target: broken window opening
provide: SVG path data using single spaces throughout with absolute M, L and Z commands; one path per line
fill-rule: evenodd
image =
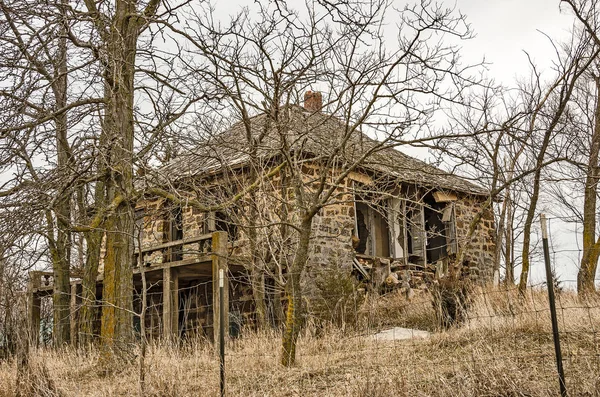
M 414 192 L 412 199 L 399 197 L 381 200 L 381 204 L 376 204 L 367 195 L 355 194 L 354 206 L 355 210 L 355 222 L 353 246 L 357 254 L 378 257 L 386 257 L 398 260 L 402 259 L 408 262 L 416 264 L 434 263 L 456 253 L 457 249 L 455 225 L 454 204 L 457 195 L 451 193 L 436 191 L 423 196 Z
M 442 221 L 443 210 L 445 206 L 430 200 L 433 197 L 427 197 L 424 211 L 425 215 L 425 220 L 426 236 L 427 240 L 426 247 L 427 263 L 434 263 L 447 256 L 446 226 Z
M 139 249 L 139 241 L 143 241 L 144 235 L 144 224 L 145 208 L 136 208 L 134 214 L 135 227 L 134 232 L 134 246 L 135 254 Z
M 457 250 L 455 223 L 454 203 L 457 199 L 456 194 L 439 191 L 437 191 L 425 197 L 426 204 L 425 211 L 427 238 L 427 262 L 434 263 L 452 254 L 456 254 Z
M 387 216 L 382 214 L 383 211 L 379 211 L 367 203 L 357 195 L 355 201 L 355 236 L 358 238 L 355 241 L 355 251 L 359 254 L 380 257 L 390 257 L 390 231 Z M 380 207 L 385 210 L 385 205 Z
M 417 264 L 424 264 L 426 260 L 426 250 L 425 246 L 427 241 L 425 228 L 424 207 L 422 203 L 411 200 L 405 200 L 405 210 L 403 223 L 406 231 L 406 249 L 408 256 L 408 261 Z
M 167 208 L 167 218 L 165 224 L 163 236 L 163 242 L 169 242 L 183 240 L 184 236 L 183 229 L 183 215 L 181 207 L 173 205 Z M 178 261 L 183 259 L 182 245 L 177 246 L 166 249 L 163 261 L 170 262 Z
M 228 238 L 231 242 L 237 238 L 237 225 L 233 221 L 229 213 L 218 211 L 215 214 L 215 231 L 222 231 L 227 232 Z
M 229 241 L 233 241 L 236 240 L 238 236 L 238 229 L 237 224 L 233 222 L 232 217 L 228 213 L 221 211 L 215 211 L 205 214 L 205 219 L 203 228 L 205 233 L 211 233 L 217 231 L 222 231 L 227 232 Z

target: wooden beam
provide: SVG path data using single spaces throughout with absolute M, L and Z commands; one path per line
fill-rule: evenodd
M 72 346 L 76 346 L 77 342 L 78 330 L 78 305 L 77 292 L 78 292 L 76 283 L 73 283 L 69 286 L 71 287 L 70 304 L 70 341 Z
M 433 197 L 435 201 L 439 203 L 443 203 L 457 201 L 458 199 L 456 194 L 452 192 L 435 191 L 434 193 L 433 191 Z
M 211 238 L 211 234 L 204 234 L 199 236 L 191 238 L 185 239 L 176 240 L 165 243 L 150 246 L 142 248 L 142 253 L 145 253 L 162 250 L 168 248 L 175 247 L 180 245 L 184 245 L 202 241 Z M 139 254 L 139 251 L 135 251 L 135 255 Z
M 177 340 L 178 335 L 178 330 L 179 298 L 179 279 L 177 269 L 171 268 L 163 268 L 163 335 L 165 339 Z
M 40 282 L 41 272 L 36 271 L 29 272 L 27 309 L 28 317 L 29 338 L 33 346 L 37 346 L 39 341 L 41 310 L 41 297 L 34 291 L 39 288 Z
M 146 266 L 145 271 L 146 273 L 167 268 L 173 268 L 183 266 L 193 265 L 197 264 L 206 263 L 208 267 L 208 265 L 212 260 L 212 255 L 206 255 L 195 258 L 187 259 L 178 261 L 155 264 L 148 266 Z M 140 271 L 138 267 L 135 267 L 133 273 L 138 275 Z
M 227 242 L 228 236 L 226 232 L 219 231 L 212 234 L 212 264 L 213 306 L 213 333 L 215 345 L 219 339 L 219 333 L 220 321 L 219 312 L 220 308 L 219 297 L 219 270 L 223 268 L 224 278 L 224 294 L 225 324 L 223 324 L 226 336 L 229 334 L 229 292 L 228 269 L 227 257 L 228 253 L 227 246 Z

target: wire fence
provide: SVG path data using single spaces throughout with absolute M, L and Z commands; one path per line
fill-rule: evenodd
M 250 279 L 239 274 L 229 274 L 229 327 L 224 351 L 225 367 L 225 395 L 353 395 L 376 396 L 401 395 L 490 395 L 515 396 L 560 395 L 546 283 L 534 284 L 522 294 L 515 285 L 484 286 L 468 282 L 448 284 L 441 282 L 412 283 L 376 288 L 366 283 L 352 282 L 352 288 L 331 291 L 324 288 L 330 284 L 322 283 L 314 286 L 315 295 L 304 300 L 305 309 L 296 351 L 296 364 L 290 368 L 281 367 L 283 313 L 275 314 L 273 307 L 273 295 L 282 296 L 281 309 L 285 310 L 286 302 L 281 289 L 271 286 L 265 289 L 268 311 L 264 327 L 259 330 L 256 308 L 252 300 Z M 153 283 L 146 293 L 145 337 L 138 333 L 138 341 L 130 348 L 136 352 L 142 339 L 149 344 L 144 364 L 147 394 L 166 393 L 160 395 L 191 395 L 201 390 L 201 395 L 219 395 L 219 354 L 213 343 L 213 296 L 212 281 L 186 280 L 178 290 L 178 337 L 176 342 L 164 339 L 161 282 Z M 600 300 L 596 297 L 579 298 L 573 291 L 559 289 L 555 298 L 566 385 L 570 396 L 600 395 Z M 111 392 L 117 396 L 137 384 L 137 368 L 134 364 L 124 376 L 130 376 L 131 384 L 121 390 L 117 382 Z M 73 375 L 71 389 L 85 395 L 87 386 L 77 382 Z M 339 273 L 331 271 L 331 277 L 338 278 Z
M 319 396 L 542 396 L 553 395 L 600 396 L 600 299 L 597 295 L 579 296 L 572 289 L 560 287 L 577 284 L 575 279 L 560 279 L 561 283 L 536 282 L 521 292 L 513 282 L 503 282 L 496 286 L 484 285 L 472 280 L 436 280 L 411 269 L 398 283 L 377 285 L 335 268 L 323 268 L 309 276 L 303 272 L 303 316 L 297 326 L 300 331 L 295 352 L 296 362 L 290 369 L 281 365 L 287 295 L 283 286 L 271 279 L 258 284 L 242 272 L 229 272 L 228 277 L 227 327 L 223 327 L 224 344 L 215 343 L 219 334 L 215 332 L 215 291 L 212 278 L 181 275 L 173 292 L 176 315 L 165 311 L 162 279 L 149 279 L 146 290 L 142 291 L 138 282 L 133 304 L 136 341 L 127 348 L 138 354 L 129 367 L 118 373 L 126 382 L 107 383 L 102 378 L 82 384 L 77 377 L 94 367 L 88 357 L 78 355 L 66 361 L 50 351 L 40 351 L 39 357 L 61 375 L 62 386 L 76 395 L 129 395 L 142 388 L 144 395 Z M 42 305 L 41 341 L 50 341 L 51 308 L 46 297 Z M 558 361 L 547 285 L 554 287 L 557 334 L 562 345 Z M 564 370 L 565 390 L 560 389 L 557 371 L 558 362 Z M 165 316 L 176 319 L 175 331 L 165 329 Z M 140 346 L 143 342 L 148 346 L 142 362 Z M 562 250 L 552 248 L 551 239 L 548 252 L 554 255 Z M 261 310 L 255 304 L 258 295 L 264 303 Z M 94 336 L 99 338 L 99 316 Z M 142 301 L 146 302 L 145 315 L 141 315 Z M 94 305 L 100 309 L 104 302 L 98 301 Z M 177 338 L 167 337 L 170 331 Z

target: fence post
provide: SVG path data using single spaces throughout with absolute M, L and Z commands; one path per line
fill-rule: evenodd
M 228 317 L 229 293 L 228 273 L 227 252 L 227 232 L 217 231 L 212 234 L 212 253 L 213 307 L 213 341 L 217 344 L 219 340 L 219 330 L 221 320 L 220 315 L 220 307 L 223 307 L 225 311 L 224 321 L 223 326 L 225 330 L 229 329 Z M 223 294 L 220 294 L 219 279 L 219 273 L 222 268 L 224 276 Z M 223 296 L 223 305 L 220 304 L 220 296 Z
M 550 262 L 550 258 L 548 240 L 548 235 L 545 214 L 540 214 L 541 227 L 542 231 L 542 237 L 546 275 L 547 286 L 549 301 L 552 325 L 556 360 L 561 396 L 566 397 L 567 395 L 564 372 L 563 368 L 557 317 L 555 300 L 554 287 Z
M 219 324 L 219 346 L 220 368 L 220 393 L 221 397 L 225 397 L 225 304 L 224 281 L 224 269 L 219 269 L 219 315 L 220 319 Z

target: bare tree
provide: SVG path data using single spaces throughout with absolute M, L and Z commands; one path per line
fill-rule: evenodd
M 68 77 L 66 1 L 47 2 L 43 3 L 35 1 L 21 2 L 1 1 L 3 31 L 2 75 L 8 85 L 0 93 L 0 99 L 7 110 L 5 123 L 0 133 L 10 150 L 9 154 L 16 164 L 21 164 L 19 172 L 6 186 L 10 186 L 2 195 L 19 203 L 22 191 L 36 187 L 41 190 L 46 189 L 48 195 L 38 199 L 51 204 L 41 210 L 45 223 L 43 234 L 46 238 L 54 276 L 54 338 L 56 346 L 69 342 L 69 314 L 71 231 L 71 202 L 78 171 L 73 146 L 75 142 L 69 135 L 69 121 L 67 115 L 70 110 L 89 107 L 102 101 L 91 97 L 80 97 L 74 100 L 70 99 L 67 91 Z M 54 165 L 53 172 L 49 174 L 40 165 L 41 143 L 50 144 L 51 151 L 45 153 L 47 161 Z M 48 186 L 52 180 L 55 186 Z M 73 68 L 81 68 L 80 63 Z
M 440 139 L 440 134 L 425 134 L 433 116 L 444 102 L 458 102 L 464 88 L 477 83 L 457 61 L 458 48 L 435 38 L 432 32 L 461 39 L 471 35 L 463 17 L 446 8 L 426 2 L 399 11 L 399 32 L 397 48 L 384 47 L 382 29 L 386 13 L 392 10 L 386 2 L 337 4 L 325 2 L 306 7 L 307 19 L 303 20 L 282 1 L 266 6 L 258 7 L 256 21 L 248 10 L 239 14 L 226 27 L 216 22 L 208 8 L 199 8 L 187 19 L 194 22 L 193 29 L 186 30 L 170 25 L 171 29 L 191 44 L 190 56 L 186 58 L 198 85 L 219 99 L 225 116 L 241 122 L 241 130 L 235 131 L 237 144 L 224 151 L 209 151 L 218 163 L 229 164 L 228 156 L 246 156 L 256 171 L 249 180 L 254 183 L 273 173 L 274 157 L 285 167 L 277 169 L 280 195 L 261 189 L 280 201 L 281 215 L 278 219 L 262 218 L 257 207 L 250 211 L 252 219 L 243 225 L 251 235 L 262 228 L 279 225 L 280 241 L 287 241 L 285 267 L 281 275 L 273 274 L 284 285 L 287 309 L 282 345 L 282 365 L 294 364 L 297 339 L 303 320 L 303 280 L 307 266 L 314 219 L 326 206 L 354 199 L 347 186 L 348 175 L 363 165 L 386 161 L 377 153 L 397 146 Z M 322 106 L 308 106 L 306 115 L 300 116 L 293 104 L 301 101 L 302 94 L 313 87 L 318 88 L 326 99 Z M 257 276 L 253 283 L 260 284 L 261 273 L 274 271 L 256 259 L 266 255 L 254 251 L 251 269 Z M 232 142 L 218 136 L 214 130 L 206 132 L 215 136 L 214 146 Z M 308 172 L 311 163 L 319 164 L 321 171 L 317 176 Z M 251 203 L 260 203 L 259 192 L 247 200 Z M 329 132 L 315 137 L 310 134 L 317 130 Z M 378 139 L 362 138 L 362 130 Z M 268 255 L 270 261 L 278 262 L 278 255 Z M 167 197 L 167 192 L 154 191 Z

